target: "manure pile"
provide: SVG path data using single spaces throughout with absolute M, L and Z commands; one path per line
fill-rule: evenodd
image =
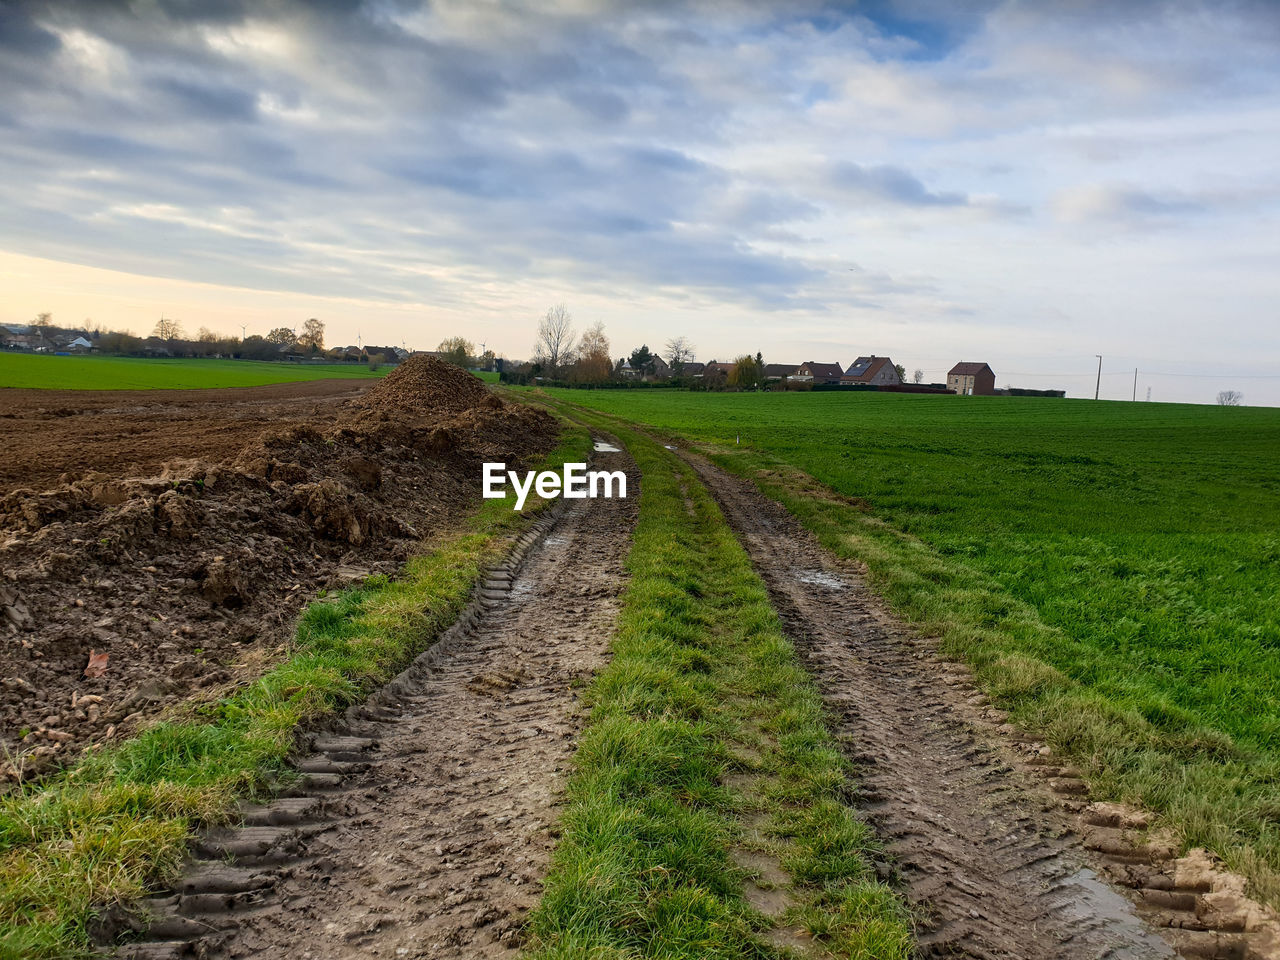
M 376 572 L 393 573 L 431 532 L 452 527 L 479 497 L 480 463 L 494 458 L 519 463 L 551 448 L 559 430 L 549 414 L 498 400 L 471 374 L 430 357 L 408 360 L 366 394 L 330 414 L 254 440 L 231 459 L 170 461 L 158 475 L 134 478 L 95 472 L 43 491 L 20 489 L 0 498 L 0 746 L 0 781 L 19 779 L 68 760 L 89 743 L 119 736 L 180 698 L 213 695 L 221 685 L 256 674 L 285 648 L 296 614 L 322 587 L 340 587 Z M 100 676 L 84 676 L 92 654 L 109 656 Z

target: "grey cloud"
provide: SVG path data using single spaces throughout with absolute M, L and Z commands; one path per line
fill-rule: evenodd
M 831 182 L 841 189 L 888 202 L 913 206 L 962 206 L 968 204 L 968 198 L 963 194 L 952 192 L 941 193 L 930 191 L 919 179 L 903 168 L 889 165 L 873 166 L 863 166 L 849 162 L 841 162 L 834 165 L 830 173 Z
M 1153 191 L 1134 186 L 1118 184 L 1091 184 L 1063 191 L 1054 197 L 1052 205 L 1055 214 L 1060 221 L 1071 223 L 1106 223 L 1132 226 L 1151 225 L 1155 223 L 1205 213 L 1209 208 L 1204 198 L 1195 198 L 1181 193 Z
M 154 82 L 153 88 L 166 95 L 176 109 L 181 110 L 184 117 L 197 116 L 202 119 L 217 121 L 251 121 L 257 118 L 257 98 L 252 92 L 223 83 L 212 84 L 171 77 L 163 77 Z
M 24 6 L 16 4 L 0 4 L 0 50 L 6 51 L 6 55 L 13 55 L 34 57 L 51 55 L 60 48 L 61 42 L 57 35 L 36 23 Z

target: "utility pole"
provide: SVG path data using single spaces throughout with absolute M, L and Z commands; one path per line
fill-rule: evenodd
M 1139 369 L 1135 368 L 1133 390 L 1133 401 L 1136 402 L 1136 394 L 1138 374 L 1138 370 Z
M 1095 400 L 1099 400 L 1100 390 L 1100 378 L 1102 363 L 1102 355 L 1096 355 L 1098 362 L 1097 380 L 1095 388 Z

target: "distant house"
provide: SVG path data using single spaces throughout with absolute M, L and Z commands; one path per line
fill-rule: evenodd
M 713 360 L 705 365 L 703 373 L 705 378 L 726 379 L 736 366 L 736 364 L 729 362 L 718 362 Z
M 28 328 L 25 332 L 21 332 L 6 328 L 0 328 L 0 346 L 10 349 L 23 350 L 45 351 L 52 345 L 46 341 L 42 332 L 35 328 Z
M 784 380 L 795 375 L 799 369 L 799 365 L 787 364 L 765 364 L 763 374 L 766 382 L 773 381 Z
M 858 357 L 843 374 L 842 383 L 850 385 L 897 385 L 903 382 L 890 358 L 872 355 L 868 357 Z
M 87 352 L 93 349 L 93 343 L 84 336 L 78 336 L 63 345 L 59 348 L 64 351 L 75 352 Z
M 682 364 L 680 375 L 687 377 L 701 377 L 705 374 L 706 363 L 689 361 Z
M 840 384 L 843 376 L 843 367 L 838 363 L 820 363 L 811 361 L 800 365 L 792 379 L 820 384 Z
M 995 376 L 988 364 L 975 362 L 959 362 L 949 372 L 947 378 L 947 386 L 950 391 L 962 395 L 995 395 Z

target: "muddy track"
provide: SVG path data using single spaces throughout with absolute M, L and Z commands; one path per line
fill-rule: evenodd
M 689 457 L 748 551 L 805 662 L 819 684 L 839 736 L 856 768 L 861 794 L 855 798 L 887 844 L 907 894 L 920 913 L 919 950 L 925 956 L 1028 958 L 1140 958 L 1173 956 L 1175 951 L 1138 916 L 1131 901 L 1097 878 L 1066 813 L 1042 786 L 1013 767 L 998 743 L 970 719 L 974 711 L 959 674 L 933 655 L 925 643 L 884 616 L 856 571 L 833 560 L 786 510 L 749 484 L 695 457 Z M 1082 782 L 1068 778 L 1062 789 L 1073 790 Z
M 200 847 L 205 856 L 232 862 L 195 865 L 172 895 L 152 901 L 152 940 L 120 951 L 125 956 L 349 958 L 355 956 L 458 958 L 507 956 L 519 948 L 524 917 L 537 900 L 553 843 L 558 799 L 582 719 L 577 690 L 605 661 L 638 503 L 638 472 L 626 452 L 596 453 L 596 468 L 627 471 L 629 498 L 562 501 L 522 561 L 491 573 L 470 612 L 430 651 L 314 746 L 318 754 L 297 764 L 306 776 L 300 795 L 246 811 L 246 827 L 211 835 Z

